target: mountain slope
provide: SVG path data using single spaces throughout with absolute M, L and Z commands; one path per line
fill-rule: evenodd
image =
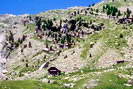
M 51 89 L 106 89 L 133 89 L 133 82 L 132 75 L 133 57 L 133 22 L 132 18 L 133 12 L 127 19 L 124 13 L 127 15 L 127 9 L 123 10 L 123 8 L 127 7 L 132 11 L 132 6 L 133 2 L 131 1 L 118 0 L 113 2 L 111 0 L 108 2 L 102 2 L 94 6 L 88 7 L 75 7 L 64 10 L 57 10 L 45 12 L 35 15 L 9 16 L 1 17 L 2 19 L 0 21 L 2 23 L 0 26 L 1 29 L 6 29 L 6 32 L 1 32 L 6 34 L 6 41 L 7 45 L 2 45 L 4 50 L 10 53 L 7 57 L 2 54 L 7 61 L 2 65 L 6 66 L 6 72 L 1 73 L 7 76 L 2 76 L 2 79 L 8 79 L 5 81 L 0 81 L 0 88 L 3 89 L 9 88 L 12 89 L 18 89 L 22 88 L 27 89 L 37 89 L 35 88 L 44 89 L 42 88 Z M 48 68 L 55 67 L 62 72 L 60 76 L 53 76 L 49 74 Z M 114 16 L 113 11 L 109 7 L 113 8 L 117 8 L 121 12 L 121 16 Z M 107 6 L 108 5 L 110 6 L 107 8 L 103 12 L 103 6 Z M 111 14 L 108 15 L 108 10 L 111 10 Z M 27 87 L 23 85 L 28 84 Z

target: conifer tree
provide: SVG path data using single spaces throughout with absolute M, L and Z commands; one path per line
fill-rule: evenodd
M 130 12 L 132 11 L 128 9 L 130 8 L 127 8 L 126 15 L 127 18 L 129 18 L 132 12 Z

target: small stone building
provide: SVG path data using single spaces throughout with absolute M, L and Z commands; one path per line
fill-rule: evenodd
M 61 75 L 61 71 L 55 67 L 51 67 L 48 69 L 48 73 L 51 75 L 56 76 Z

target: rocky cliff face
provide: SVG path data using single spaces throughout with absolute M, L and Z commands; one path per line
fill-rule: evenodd
M 6 49 L 5 51 L 6 47 L 6 37 L 5 33 L 0 33 L 0 78 L 4 79 L 5 77 L 3 73 L 6 73 L 7 72 L 6 67 L 7 58 L 8 52 Z
M 22 23 L 21 19 L 22 21 L 23 16 L 7 15 L 0 15 L 0 78 L 4 79 L 6 78 L 5 73 L 9 72 L 7 70 L 7 65 L 6 67 L 8 59 L 10 62 L 9 57 L 13 50 L 15 50 L 15 44 L 16 46 L 15 42 L 17 38 L 18 39 L 19 38 L 15 37 L 16 33 L 15 34 L 16 30 L 11 30 L 14 28 L 16 28 L 16 24 L 20 24 Z
M 5 79 L 6 77 L 7 76 L 3 74 L 7 72 L 6 68 L 6 64 L 8 59 L 7 60 L 9 52 L 7 49 L 6 41 L 7 43 L 6 37 L 6 33 L 2 32 L 0 34 L 0 79 Z

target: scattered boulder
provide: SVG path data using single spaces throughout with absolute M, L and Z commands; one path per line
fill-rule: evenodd
M 55 82 L 54 80 L 50 80 L 46 78 L 42 79 L 42 82 L 45 83 L 50 83 L 51 84 Z
M 64 86 L 66 88 L 73 88 L 75 84 L 73 83 L 67 83 L 69 84 L 65 83 Z
M 133 79 L 129 80 L 128 79 L 128 84 L 132 85 L 133 87 Z
M 85 89 L 91 89 L 97 86 L 98 84 L 98 80 L 92 80 L 88 81 L 89 82 L 85 85 Z

